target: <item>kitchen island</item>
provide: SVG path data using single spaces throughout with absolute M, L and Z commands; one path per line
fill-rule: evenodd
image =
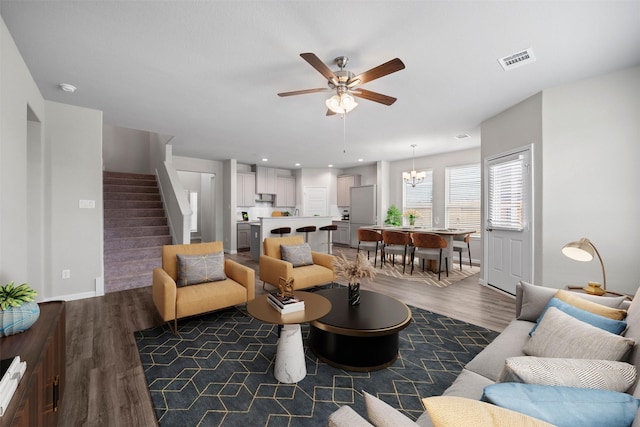
M 283 227 L 291 227 L 291 233 L 286 236 L 301 235 L 304 237 L 305 233 L 299 233 L 295 231 L 298 228 L 308 226 L 316 226 L 316 232 L 309 232 L 308 241 L 313 251 L 322 252 L 327 252 L 327 232 L 318 230 L 320 227 L 332 224 L 332 217 L 328 216 L 313 216 L 309 217 L 297 216 L 282 216 L 278 217 L 259 217 L 260 225 L 259 252 L 252 250 L 252 258 L 258 262 L 259 256 L 263 252 L 262 243 L 265 237 L 280 237 L 276 234 L 271 234 L 271 230 Z M 256 232 L 255 227 L 252 227 L 252 236 Z

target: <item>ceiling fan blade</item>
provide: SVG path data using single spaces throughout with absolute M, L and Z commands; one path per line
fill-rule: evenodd
M 337 78 L 333 71 L 313 53 L 303 53 L 299 55 L 306 61 L 314 68 L 318 71 L 328 80 L 334 82 L 337 86 Z
M 353 96 L 365 99 L 387 105 L 391 105 L 398 99 L 393 97 L 381 94 L 376 92 L 370 91 L 361 88 L 357 88 L 359 89 L 350 92 Z
M 336 113 L 330 109 L 327 109 L 326 116 L 329 116 L 336 115 Z
M 278 93 L 278 96 L 284 97 L 289 96 L 305 94 L 323 92 L 330 92 L 333 90 L 326 88 L 316 88 L 314 89 L 310 89 L 294 91 L 288 92 Z
M 404 64 L 398 57 L 387 62 L 362 73 L 358 75 L 351 79 L 353 81 L 359 79 L 361 84 L 374 80 L 387 75 L 401 70 L 405 68 Z

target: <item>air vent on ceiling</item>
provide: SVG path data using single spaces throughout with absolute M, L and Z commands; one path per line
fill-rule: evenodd
M 459 134 L 455 136 L 455 139 L 460 140 L 462 140 L 470 137 L 470 135 L 463 133 L 464 134 Z
M 505 71 L 525 65 L 536 61 L 535 57 L 531 48 L 527 49 L 502 58 L 498 59 L 499 63 Z

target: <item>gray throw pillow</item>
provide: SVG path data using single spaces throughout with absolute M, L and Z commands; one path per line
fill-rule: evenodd
M 531 356 L 565 358 L 587 359 L 622 360 L 635 344 L 634 340 L 610 333 L 599 328 L 590 325 L 564 313 L 555 307 L 549 307 L 532 336 L 523 348 L 524 353 Z
M 281 245 L 280 249 L 281 249 L 282 260 L 292 263 L 294 268 L 297 267 L 309 265 L 313 265 L 313 262 L 310 245 L 306 243 L 298 245 Z
M 178 279 L 176 283 L 179 287 L 203 283 L 225 280 L 227 277 L 224 268 L 224 252 L 216 252 L 215 253 L 196 255 L 177 255 L 178 263 Z
M 519 313 L 517 315 L 517 320 L 525 320 L 535 322 L 538 318 L 548 303 L 557 293 L 558 289 L 535 285 L 522 281 L 519 283 L 522 287 L 522 300 Z M 626 297 L 605 297 L 579 293 L 575 293 L 576 296 L 608 307 L 617 308 L 621 306 Z
M 636 367 L 628 363 L 608 360 L 554 358 L 526 356 L 522 357 L 512 357 L 506 359 L 504 368 L 499 377 L 497 382 L 517 382 L 521 383 L 588 388 L 625 392 L 635 383 L 637 374 Z

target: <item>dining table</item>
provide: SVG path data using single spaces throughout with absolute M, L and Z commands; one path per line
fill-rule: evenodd
M 463 236 L 475 233 L 476 229 L 456 228 L 437 228 L 421 226 L 390 226 L 386 225 L 380 226 L 370 226 L 360 227 L 360 228 L 378 231 L 390 230 L 411 233 L 430 233 L 437 234 L 444 238 L 447 243 L 447 247 L 443 249 L 443 255 L 448 263 L 448 265 L 450 272 L 453 268 L 454 263 L 453 256 L 453 244 L 454 236 Z M 431 263 L 430 266 L 435 267 L 437 273 L 436 263 Z M 431 268 L 432 272 L 434 268 Z

